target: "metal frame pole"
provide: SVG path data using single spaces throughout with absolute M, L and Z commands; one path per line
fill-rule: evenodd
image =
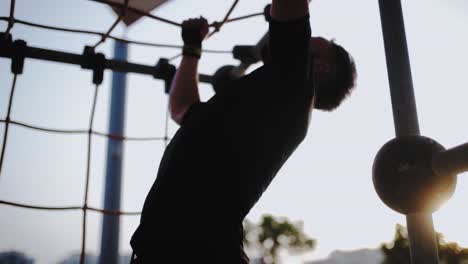
M 109 138 L 107 149 L 107 163 L 105 185 L 104 210 L 108 210 L 119 211 L 121 199 L 121 183 L 123 152 L 123 141 Z M 118 72 L 113 72 L 112 79 L 111 104 L 110 109 L 109 134 L 118 135 L 122 136 L 124 132 L 125 118 L 126 86 L 126 73 Z M 104 215 L 102 224 L 101 251 L 99 260 L 99 264 L 118 263 L 119 255 L 119 238 L 120 216 L 116 215 Z M 126 43 L 115 41 L 114 52 L 114 58 L 123 61 L 127 61 L 128 47 Z
M 401 4 L 401 0 L 379 0 L 380 13 L 383 33 L 386 57 L 394 120 L 396 136 L 418 135 L 420 134 L 412 80 L 405 30 Z M 406 216 L 410 246 L 411 260 L 413 264 L 439 264 L 438 252 L 435 233 L 432 219 L 432 215 L 423 213 L 414 213 Z

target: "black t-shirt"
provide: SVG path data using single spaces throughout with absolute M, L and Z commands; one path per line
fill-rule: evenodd
M 131 245 L 137 253 L 150 250 L 154 251 L 158 241 L 198 241 L 203 244 L 219 248 L 228 247 L 242 242 L 242 221 L 264 192 L 279 170 L 306 135 L 310 102 L 313 95 L 312 88 L 307 81 L 310 33 L 309 16 L 289 22 L 270 22 L 270 50 L 272 59 L 270 63 L 231 83 L 205 103 L 199 103 L 192 106 L 186 114 L 181 126 L 174 136 L 164 153 L 156 180 L 147 197 L 143 209 L 140 225 L 132 238 Z

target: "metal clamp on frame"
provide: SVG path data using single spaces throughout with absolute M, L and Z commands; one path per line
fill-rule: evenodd
M 234 58 L 241 61 L 242 63 L 249 64 L 253 64 L 259 62 L 261 59 L 260 53 L 257 46 L 247 45 L 236 45 L 238 46 L 234 46 L 232 53 Z
M 176 72 L 176 68 L 174 65 L 170 64 L 168 59 L 162 58 L 161 57 L 155 67 L 154 78 L 160 79 L 164 80 L 165 84 L 165 92 L 167 95 L 170 91 L 170 87 L 173 79 Z
M 23 73 L 24 63 L 26 55 L 26 52 L 27 44 L 25 41 L 21 40 L 17 40 L 13 42 L 12 51 L 12 59 L 11 70 L 13 74 L 21 74 Z
M 27 44 L 25 41 L 21 40 L 12 41 L 12 35 L 8 33 L 0 33 L 0 57 L 8 57 L 12 59 L 11 66 L 11 72 L 14 74 L 22 74 L 24 66 L 24 61 L 26 56 L 26 52 Z
M 93 47 L 89 46 L 85 46 L 84 51 L 82 57 L 82 61 L 80 64 L 83 69 L 89 69 L 93 70 L 93 83 L 97 85 L 101 84 L 103 80 L 104 70 L 106 67 L 106 59 L 104 54 L 100 53 L 96 53 Z
M 8 33 L 0 33 L 0 56 L 5 57 L 10 57 L 12 46 L 12 35 Z

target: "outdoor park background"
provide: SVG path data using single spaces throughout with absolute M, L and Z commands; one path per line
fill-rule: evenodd
M 308 137 L 285 165 L 248 218 L 255 222 L 265 213 L 303 221 L 305 233 L 318 240 L 317 248 L 305 256 L 288 258 L 288 263 L 300 263 L 304 260 L 323 258 L 335 249 L 374 248 L 393 238 L 395 223 L 405 224 L 405 218 L 387 208 L 373 191 L 371 172 L 373 158 L 380 147 L 394 136 L 394 132 L 378 6 L 378 1 L 360 0 L 349 1 L 331 0 L 314 0 L 311 6 L 311 21 L 313 34 L 335 39 L 352 53 L 356 61 L 359 75 L 357 89 L 341 108 L 332 113 L 314 112 Z M 431 137 L 448 148 L 468 141 L 467 103 L 468 43 L 468 2 L 461 0 L 428 0 L 424 1 L 402 1 L 421 131 L 423 135 Z M 83 200 L 86 157 L 86 137 L 40 133 L 11 125 L 3 172 L 0 178 L 0 199 L 24 203 L 54 206 L 81 205 Z M 93 90 L 90 72 L 75 66 L 26 59 L 25 71 L 18 79 L 12 115 L 14 120 L 50 127 L 87 129 Z M 80 250 L 82 212 L 51 212 L 28 210 L 0 205 L 0 251 L 15 249 L 35 258 L 38 263 L 54 263 Z M 116 18 L 108 6 L 88 1 L 33 0 L 17 0 L 15 16 L 20 19 L 56 26 L 106 31 Z M 125 134 L 129 136 L 163 136 L 167 101 L 162 82 L 147 76 L 129 74 L 128 79 L 126 126 Z M 149 188 L 154 180 L 164 146 L 162 142 L 125 142 L 122 206 L 123 211 L 139 211 Z M 454 198 L 434 215 L 435 228 L 451 240 L 468 247 L 468 179 L 462 174 Z M 13 39 L 23 39 L 33 46 L 81 54 L 84 46 L 97 43 L 98 37 L 57 32 L 15 25 L 12 31 Z M 152 13 L 179 22 L 190 17 L 202 15 L 210 22 L 221 20 L 233 1 L 199 0 L 195 2 L 186 0 L 173 0 Z M 262 16 L 226 25 L 219 33 L 205 43 L 204 48 L 230 50 L 235 44 L 255 44 L 268 28 Z M 181 45 L 180 28 L 143 18 L 126 32 L 129 39 Z M 105 170 L 106 139 L 94 136 L 89 206 L 103 207 L 103 182 Z M 153 66 L 161 56 L 167 58 L 178 54 L 180 50 L 152 48 L 131 45 L 128 60 Z M 96 131 L 107 132 L 111 73 L 107 71 L 99 92 L 95 123 Z M 12 78 L 9 60 L 0 57 L 0 117 L 5 118 Z M 98 254 L 100 244 L 101 214 L 90 212 L 88 218 L 87 253 Z M 200 73 L 212 74 L 222 65 L 239 63 L 229 55 L 204 54 L 200 64 Z M 129 254 L 129 240 L 139 221 L 139 217 L 129 216 L 121 218 L 120 251 Z M 259 12 L 269 1 L 240 1 L 232 16 L 237 16 Z M 113 42 L 109 40 L 97 50 L 105 53 L 107 58 L 112 57 Z M 10 0 L 0 0 L 0 16 L 8 16 Z M 212 94 L 211 87 L 201 84 L 202 99 L 208 99 Z M 121 24 L 114 32 L 118 37 L 124 30 Z M 177 125 L 170 123 L 170 133 L 176 131 Z M 0 22 L 0 31 L 5 31 L 7 23 Z M 2 138 L 4 125 L 0 124 Z

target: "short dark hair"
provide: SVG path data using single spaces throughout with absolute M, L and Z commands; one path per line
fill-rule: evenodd
M 325 78 L 317 78 L 314 83 L 316 87 L 314 87 L 316 96 L 314 108 L 326 111 L 331 111 L 337 108 L 341 103 L 350 93 L 354 88 L 357 75 L 354 60 L 350 54 L 341 46 L 331 41 L 331 43 L 334 55 L 334 59 L 332 63 L 332 69 L 330 75 Z

